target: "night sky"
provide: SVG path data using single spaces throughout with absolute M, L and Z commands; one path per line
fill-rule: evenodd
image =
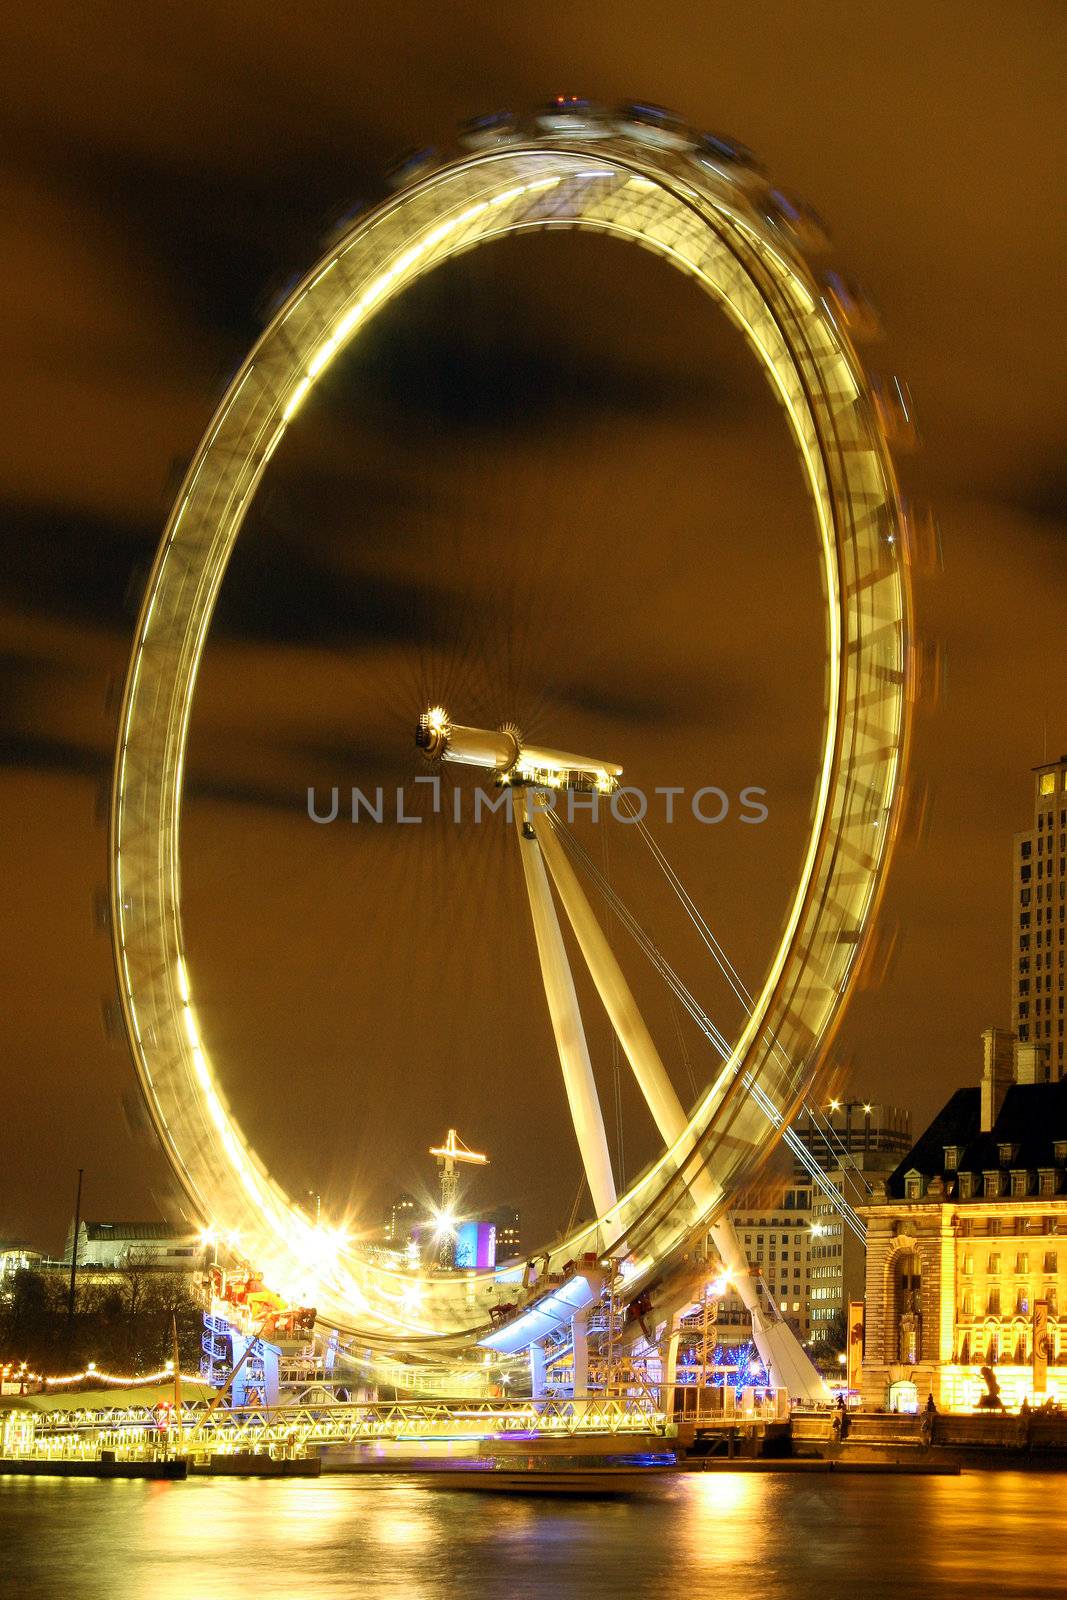
M 0 117 L 4 262 L 0 746 L 4 861 L 0 1233 L 60 1245 L 80 1164 L 90 1215 L 153 1215 L 176 1204 L 164 1162 L 141 1130 L 129 1058 L 104 1027 L 112 960 L 93 905 L 106 880 L 104 809 L 117 702 L 139 596 L 172 495 L 226 382 L 287 282 L 313 262 L 332 220 L 382 193 L 380 172 L 402 149 L 437 141 L 473 112 L 580 91 L 608 104 L 638 95 L 742 139 L 831 222 L 837 260 L 872 292 L 888 331 L 870 361 L 910 381 L 926 448 L 905 467 L 908 491 L 937 508 L 945 569 L 919 583 L 919 622 L 942 686 L 916 719 L 911 789 L 924 823 L 896 858 L 883 918 L 889 960 L 881 985 L 855 996 L 832 1053 L 841 1088 L 909 1106 L 918 1125 L 978 1070 L 980 1030 L 1008 1019 L 1010 842 L 1029 814 L 1031 765 L 1067 748 L 1061 638 L 1067 591 L 1067 407 L 1064 394 L 1063 7 L 1005 3 L 499 7 L 306 4 L 288 14 L 193 4 L 24 8 L 6 26 Z M 580 1177 L 533 959 L 514 842 L 502 823 L 315 827 L 306 816 L 306 787 L 398 785 L 420 806 L 412 727 L 427 698 L 445 694 L 458 721 L 515 719 L 538 740 L 622 761 L 635 783 L 766 787 L 767 823 L 657 828 L 657 836 L 750 984 L 770 957 L 808 820 L 822 691 L 822 619 L 815 542 L 785 424 L 735 335 L 692 287 L 649 257 L 570 234 L 509 241 L 456 261 L 393 307 L 316 392 L 273 463 L 224 586 L 194 711 L 185 851 L 189 960 L 214 1058 L 245 1130 L 292 1191 L 321 1190 L 325 1207 L 369 1223 L 395 1188 L 430 1189 L 429 1145 L 451 1124 L 494 1159 L 470 1203 L 510 1200 L 544 1233 L 566 1222 Z M 584 841 L 727 1032 L 739 1019 L 630 833 L 603 827 Z M 627 967 L 683 1098 L 707 1077 L 711 1060 L 630 953 Z M 639 1107 L 623 1082 L 624 1165 L 632 1177 L 652 1148 Z M 580 982 L 614 1143 L 611 1041 Z

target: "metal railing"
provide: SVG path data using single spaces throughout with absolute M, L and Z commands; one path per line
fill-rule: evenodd
M 600 1396 L 577 1400 L 559 1398 L 265 1406 L 217 1409 L 209 1414 L 201 1403 L 182 1406 L 180 1417 L 176 1409 L 136 1405 L 50 1412 L 36 1415 L 33 1441 L 26 1453 L 48 1458 L 94 1456 L 101 1450 L 113 1450 L 124 1458 L 172 1453 L 201 1454 L 248 1451 L 300 1454 L 314 1447 L 391 1440 L 477 1439 L 520 1435 L 557 1436 L 578 1435 L 665 1434 L 670 1421 L 652 1395 Z

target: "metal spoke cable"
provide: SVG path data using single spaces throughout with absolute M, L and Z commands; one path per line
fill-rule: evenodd
M 590 877 L 619 920 L 631 935 L 697 1025 L 726 1062 L 733 1054 L 729 1043 L 676 973 L 650 937 L 637 921 L 570 831 L 557 816 L 548 810 L 547 816 L 567 850 Z M 742 1083 L 776 1131 L 781 1131 L 784 1141 L 816 1186 L 824 1192 L 851 1230 L 862 1240 L 867 1236 L 864 1224 L 801 1139 L 787 1123 L 778 1108 L 749 1071 L 740 1074 Z
M 729 957 L 663 852 L 627 797 L 623 801 L 644 840 L 733 991 L 750 1017 L 752 1012 L 753 998 Z M 803 1106 L 813 1126 L 819 1133 L 830 1154 L 842 1157 L 840 1165 L 859 1181 L 863 1189 L 870 1194 L 872 1186 L 831 1123 L 806 1099 Z M 785 1066 L 790 1065 L 781 1044 L 776 1041 L 773 1047 Z

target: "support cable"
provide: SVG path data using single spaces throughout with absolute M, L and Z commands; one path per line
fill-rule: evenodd
M 611 886 L 567 827 L 551 810 L 547 815 L 566 849 L 591 878 L 617 917 L 674 993 L 678 1000 L 724 1060 L 728 1061 L 733 1054 L 730 1045 Z M 815 1158 L 750 1072 L 746 1070 L 741 1076 L 744 1086 L 816 1185 L 820 1188 L 858 1238 L 865 1240 L 867 1229 L 850 1204 L 836 1188 Z
M 753 998 L 730 959 L 641 817 L 637 813 L 628 797 L 624 797 L 623 803 L 644 840 L 736 996 L 749 1016 L 752 1012 Z M 861 1168 L 854 1160 L 851 1152 L 831 1124 L 808 1100 L 803 1106 L 813 1126 L 820 1134 L 829 1153 L 841 1156 L 840 1165 L 858 1180 L 864 1191 L 869 1194 L 872 1188 Z M 774 1046 L 784 1065 L 790 1065 L 779 1041 Z

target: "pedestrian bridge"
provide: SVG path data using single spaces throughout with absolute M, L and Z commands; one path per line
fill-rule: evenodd
M 388 1441 L 434 1441 L 583 1436 L 663 1436 L 674 1429 L 672 1420 L 650 1395 L 577 1399 L 448 1400 L 209 1408 L 202 1403 L 182 1405 L 180 1412 L 171 1404 L 85 1407 L 37 1412 L 19 1455 L 61 1458 L 96 1455 L 103 1449 L 124 1457 L 175 1452 L 190 1455 L 254 1451 L 293 1454 L 324 1447 Z

